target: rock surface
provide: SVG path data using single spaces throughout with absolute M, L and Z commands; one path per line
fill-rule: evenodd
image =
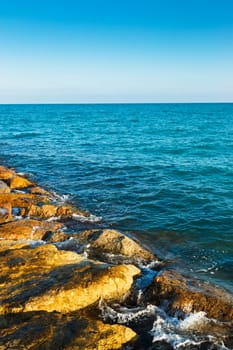
M 155 278 L 152 285 L 148 289 L 144 296 L 146 300 L 149 300 L 159 305 L 165 304 L 170 313 L 174 313 L 180 310 L 186 313 L 203 311 L 206 312 L 207 316 L 222 321 L 232 321 L 233 317 L 233 300 L 232 295 L 227 293 L 226 291 L 203 282 L 192 279 L 182 275 L 174 271 L 164 271 Z
M 1 294 L 0 295 L 0 314 L 25 311 L 35 311 L 42 310 L 51 312 L 54 311 L 65 313 L 83 308 L 95 303 L 101 298 L 108 300 L 121 300 L 124 296 L 128 294 L 133 283 L 133 277 L 139 274 L 141 271 L 132 265 L 123 265 L 111 266 L 86 259 L 79 255 L 73 252 L 59 250 L 54 246 L 49 244 L 40 246 L 36 248 L 24 247 L 20 249 L 16 249 L 6 250 L 4 255 L 0 255 L 0 264 L 1 268 L 0 281 Z
M 106 350 L 121 349 L 124 344 L 134 339 L 136 335 L 131 329 L 120 325 L 111 325 L 105 324 L 99 320 L 88 317 L 77 312 L 65 315 L 56 312 L 50 313 L 41 311 L 39 312 L 30 312 L 14 314 L 10 314 L 5 316 L 0 316 L 0 349 L 13 349 L 22 350 L 26 349 L 37 350 L 35 349 L 62 350 Z
M 34 185 L 33 184 L 33 183 L 27 179 L 21 176 L 15 176 L 10 179 L 10 188 L 13 189 L 19 189 L 26 188 Z
M 11 190 L 8 186 L 4 181 L 0 180 L 0 193 L 10 193 L 11 191 Z
M 0 225 L 0 238 L 8 239 L 13 240 L 27 239 L 32 240 L 41 240 L 50 233 L 55 232 L 62 228 L 62 224 L 55 221 L 50 222 L 28 219 L 24 220 L 19 220 L 7 223 Z
M 81 232 L 78 236 L 79 241 L 84 244 L 88 244 L 91 256 L 96 257 L 103 257 L 103 253 L 107 253 L 117 255 L 121 255 L 129 258 L 135 262 L 144 262 L 148 263 L 159 259 L 149 251 L 150 250 L 145 249 L 134 240 L 115 230 L 110 230 L 107 229 L 103 230 L 90 230 Z
M 3 180 L 8 180 L 12 178 L 14 176 L 16 176 L 16 174 L 14 170 L 7 168 L 3 166 L 0 166 L 0 179 Z

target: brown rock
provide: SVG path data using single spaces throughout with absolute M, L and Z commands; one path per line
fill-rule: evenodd
M 0 179 L 3 180 L 8 180 L 10 179 L 14 176 L 16 176 L 16 173 L 12 170 L 3 166 L 0 166 Z
M 13 220 L 12 213 L 12 208 L 10 203 L 0 203 L 0 224 L 8 222 L 12 220 Z
M 45 196 L 53 197 L 53 195 L 49 192 L 42 188 L 38 186 L 34 186 L 36 187 L 31 187 L 30 189 L 30 193 L 35 194 L 37 194 Z
M 37 217 L 47 219 L 45 218 L 58 217 L 72 217 L 73 213 L 77 213 L 84 216 L 87 215 L 74 207 L 67 205 L 69 206 L 59 206 L 51 204 L 44 204 L 46 205 L 39 206 L 35 205 L 31 205 L 31 206 L 28 211 L 24 212 L 24 216 L 25 215 L 32 217 Z
M 0 180 L 0 193 L 10 193 L 11 191 L 11 190 L 7 185 L 5 182 Z
M 173 271 L 164 271 L 154 279 L 154 281 L 145 294 L 145 299 L 154 302 L 158 305 L 166 303 L 171 313 L 180 310 L 186 313 L 203 311 L 207 313 L 207 316 L 222 321 L 231 321 L 233 317 L 233 300 L 232 295 L 221 289 L 210 285 L 184 276 Z
M 119 325 L 109 325 L 95 319 L 88 317 L 88 318 L 77 312 L 72 314 L 64 315 L 55 312 L 51 313 L 41 311 L 39 312 L 32 312 L 13 314 L 0 317 L 0 348 L 22 350 L 27 349 L 36 350 L 40 349 L 49 350 L 57 350 L 61 349 L 66 350 L 106 350 L 121 349 L 123 345 L 134 339 L 136 335 L 130 328 Z
M 73 252 L 59 250 L 54 246 L 49 244 L 34 248 L 10 249 L 0 256 L 0 287 L 1 291 L 0 298 L 0 314 L 25 311 L 37 311 L 42 310 L 50 312 L 55 311 L 65 313 L 84 308 L 95 303 L 101 298 L 111 301 L 122 300 L 130 291 L 133 281 L 133 277 L 139 274 L 141 271 L 132 265 L 123 265 L 111 266 L 85 259 L 81 256 Z
M 2 206 L 2 204 L 9 204 L 14 208 L 31 208 L 29 207 L 33 204 L 41 203 L 39 202 L 45 203 L 49 201 L 49 199 L 45 196 L 41 196 L 32 194 L 20 193 L 7 193 L 1 194 L 0 192 L 0 206 Z
M 10 179 L 10 188 L 13 189 L 27 188 L 28 187 L 33 186 L 33 183 L 27 179 L 23 177 L 19 176 L 15 176 Z
M 119 232 L 115 230 L 90 230 L 82 232 L 78 236 L 79 241 L 85 244 L 89 244 L 90 246 L 92 256 L 98 256 L 103 254 L 101 253 L 108 253 L 118 255 L 122 255 L 129 258 L 135 262 L 151 262 L 159 259 L 148 250 L 143 248 L 142 246 L 132 239 Z
M 13 222 L 7 223 L 0 226 L 0 238 L 14 240 L 25 239 L 38 240 L 42 240 L 44 236 L 51 232 L 55 232 L 61 228 L 63 225 L 54 221 L 50 222 L 35 220 L 18 220 Z

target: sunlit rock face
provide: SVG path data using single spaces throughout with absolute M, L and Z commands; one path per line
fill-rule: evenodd
M 25 220 L 19 220 L 7 223 L 0 226 L 0 238 L 5 239 L 17 240 L 24 239 L 37 240 L 41 240 L 49 233 L 54 233 L 62 228 L 62 224 L 55 221 L 50 222 L 30 219 Z
M 176 272 L 167 270 L 158 275 L 154 280 L 152 285 L 150 286 L 145 294 L 145 298 L 154 302 L 158 305 L 166 304 L 169 312 L 174 313 L 180 310 L 186 313 L 202 311 L 206 312 L 207 316 L 222 321 L 232 321 L 233 315 L 233 300 L 232 295 L 221 289 L 184 276 Z
M 106 350 L 121 349 L 123 345 L 134 339 L 137 335 L 130 328 L 119 325 L 111 325 L 105 324 L 99 320 L 96 320 L 79 312 L 64 315 L 56 312 L 49 313 L 44 311 L 29 312 L 0 316 L 0 349 L 16 349 L 18 350 L 31 349 L 35 350 L 40 349 L 46 349 L 55 350 L 59 349 L 70 350 L 74 349 L 79 350 Z
M 33 184 L 33 183 L 27 179 L 21 176 L 15 176 L 10 179 L 10 188 L 13 189 L 21 189 L 26 188 L 34 185 Z
M 139 274 L 140 270 L 132 265 L 125 265 L 111 266 L 86 259 L 79 255 L 73 252 L 58 250 L 54 245 L 43 245 L 36 248 L 28 248 L 6 250 L 5 254 L 0 256 L 1 276 L 0 313 L 43 310 L 46 311 L 56 311 L 65 313 L 86 307 L 96 302 L 101 298 L 108 300 L 120 300 L 129 293 L 133 282 L 133 277 Z
M 90 230 L 82 232 L 78 236 L 79 241 L 83 243 L 89 245 L 90 254 L 95 257 L 103 257 L 103 253 L 108 254 L 119 255 L 130 258 L 134 262 L 142 262 L 149 263 L 158 259 L 150 251 L 144 248 L 138 243 L 132 239 L 121 233 L 115 230 L 110 230 L 106 229 L 104 230 Z
M 10 193 L 11 191 L 10 187 L 4 182 L 5 181 L 0 180 L 0 193 Z
M 3 166 L 0 166 L 0 179 L 3 180 L 8 180 L 15 176 L 16 176 L 15 170 L 14 172 L 12 169 L 7 168 Z

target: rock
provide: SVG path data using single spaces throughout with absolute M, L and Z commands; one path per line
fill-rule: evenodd
M 11 191 L 11 190 L 7 185 L 5 182 L 0 180 L 0 193 L 10 193 Z
M 209 284 L 192 279 L 170 270 L 163 272 L 156 277 L 153 283 L 144 294 L 145 300 L 156 303 L 156 305 L 166 304 L 169 312 L 174 313 L 180 310 L 181 311 L 186 313 L 204 311 L 208 317 L 216 319 L 220 321 L 232 321 L 233 315 L 233 300 L 232 295 L 228 293 L 224 290 L 213 286 Z
M 35 194 L 43 195 L 44 197 L 44 195 L 50 197 L 54 197 L 51 193 L 42 188 L 38 186 L 34 186 L 36 187 L 31 187 L 30 189 L 30 193 Z
M 24 247 L 20 249 L 14 249 L 6 250 L 0 257 L 0 287 L 1 291 L 0 298 L 0 314 L 33 311 L 46 311 L 51 312 L 56 311 L 64 313 L 84 308 L 95 303 L 101 298 L 111 301 L 120 301 L 129 293 L 133 283 L 133 278 L 140 273 L 139 269 L 132 265 L 121 265 L 113 266 L 95 261 L 89 260 L 73 252 L 67 251 L 59 250 L 54 246 L 50 244 L 34 248 Z
M 3 166 L 0 166 L 0 179 L 3 180 L 8 180 L 10 179 L 14 176 L 16 176 L 16 173 L 12 170 Z
M 25 178 L 21 176 L 15 176 L 10 179 L 10 188 L 13 189 L 21 189 L 29 187 L 35 185 L 32 182 Z
M 12 213 L 12 209 L 11 204 L 7 203 L 0 203 L 0 224 L 8 222 L 12 220 L 13 220 Z
M 32 205 L 27 209 L 29 210 L 23 211 L 22 210 L 21 215 L 33 217 L 36 217 L 45 219 L 53 217 L 58 217 L 67 218 L 72 217 L 73 213 L 78 213 L 79 215 L 86 216 L 87 214 L 78 210 L 78 209 L 74 207 L 69 205 L 65 206 L 62 206 L 50 204 L 45 204 L 40 206 L 36 205 Z
M 145 262 L 148 263 L 159 259 L 148 250 L 143 248 L 142 246 L 132 239 L 121 233 L 115 230 L 110 230 L 106 229 L 104 230 L 90 230 L 82 232 L 78 235 L 78 238 L 81 243 L 89 245 L 90 256 L 94 257 L 103 258 L 103 253 L 118 255 L 121 255 L 130 258 L 131 261 L 135 263 Z
M 62 224 L 54 221 L 50 222 L 35 220 L 17 220 L 17 221 L 6 223 L 0 226 L 0 238 L 8 239 L 13 240 L 25 239 L 36 240 L 42 240 L 44 236 L 45 236 L 62 228 Z
M 41 196 L 32 194 L 22 193 L 7 193 L 1 194 L 0 192 L 0 206 L 7 203 L 11 205 L 14 208 L 29 208 L 34 204 L 42 203 L 46 203 L 50 200 L 45 196 Z
M 6 315 L 0 317 L 0 349 L 14 349 L 21 350 L 28 349 L 37 350 L 41 349 L 48 350 L 85 350 L 105 350 L 122 349 L 123 345 L 135 339 L 136 333 L 127 327 L 119 325 L 113 325 L 105 324 L 99 320 L 84 316 L 78 312 L 70 314 L 64 315 L 55 312 L 49 313 L 42 311 L 37 312 L 30 312 Z

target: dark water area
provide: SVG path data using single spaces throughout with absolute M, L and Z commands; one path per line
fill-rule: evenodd
M 124 231 L 134 235 L 162 257 L 173 261 L 177 269 L 222 286 L 233 292 L 233 137 L 233 104 L 115 104 L 110 105 L 0 105 L 0 163 L 13 166 L 19 171 L 27 173 L 40 184 L 61 194 L 67 194 L 75 204 L 104 219 L 102 225 Z

